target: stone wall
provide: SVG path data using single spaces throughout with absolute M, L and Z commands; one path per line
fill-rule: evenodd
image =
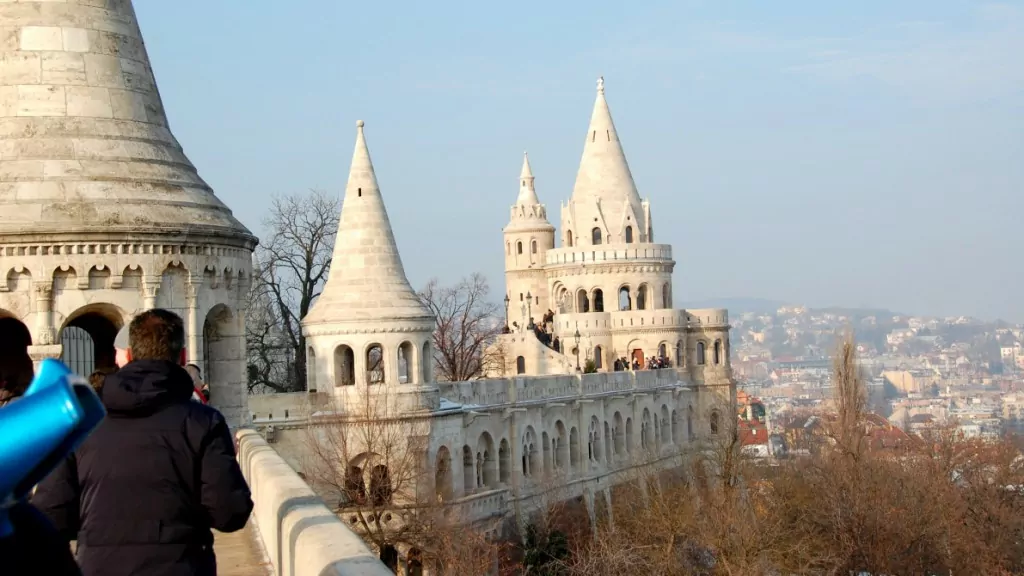
M 349 530 L 298 475 L 258 433 L 252 430 L 242 430 L 237 433 L 238 457 L 243 473 L 251 488 L 255 505 L 253 513 L 267 553 L 278 576 L 392 576 L 391 572 L 366 545 L 361 538 Z

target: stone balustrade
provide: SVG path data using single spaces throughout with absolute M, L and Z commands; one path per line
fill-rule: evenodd
M 610 331 L 621 330 L 632 331 L 643 328 L 683 329 L 689 327 L 723 327 L 728 325 L 728 313 L 726 309 L 707 309 L 691 310 L 669 309 L 649 309 L 647 310 L 618 310 L 603 312 L 573 313 L 558 313 L 553 320 L 555 334 L 561 337 L 571 335 L 577 329 L 590 333 L 606 330 Z
M 603 394 L 626 393 L 689 383 L 687 373 L 673 368 L 656 370 L 632 371 L 582 374 L 484 379 L 472 381 L 439 383 L 441 395 L 451 401 L 466 405 L 467 410 L 477 406 L 511 405 L 574 399 Z
M 624 248 L 618 248 L 595 246 L 551 249 L 545 253 L 546 265 L 593 263 L 640 262 L 646 261 L 661 262 L 672 260 L 672 246 L 668 244 L 637 244 L 636 247 Z
M 272 447 L 255 430 L 240 430 L 236 435 L 238 446 L 238 459 L 245 477 L 251 489 L 255 505 L 253 515 L 265 549 L 278 576 L 394 576 L 361 539 L 336 516 Z

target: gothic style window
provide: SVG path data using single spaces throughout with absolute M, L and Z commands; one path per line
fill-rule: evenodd
M 625 230 L 625 239 L 626 243 L 633 243 L 633 230 L 631 226 L 627 226 Z
M 598 245 L 602 244 L 602 234 L 600 228 L 596 227 L 592 229 L 592 242 L 594 245 Z

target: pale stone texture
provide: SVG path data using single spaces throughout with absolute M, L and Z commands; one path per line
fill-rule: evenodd
M 212 401 L 236 427 L 246 420 L 244 310 L 255 239 L 203 181 L 170 131 L 130 0 L 0 1 L 0 274 L 0 321 L 6 334 L 0 353 L 26 345 L 34 360 L 62 355 L 65 330 L 72 325 L 89 333 L 95 345 L 97 366 L 111 362 L 113 334 L 140 311 L 157 306 L 175 310 L 187 323 L 189 360 L 200 365 L 212 391 Z

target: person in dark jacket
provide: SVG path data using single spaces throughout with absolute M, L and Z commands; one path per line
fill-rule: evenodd
M 127 365 L 106 377 L 101 398 L 109 414 L 92 435 L 63 463 L 38 486 L 32 501 L 68 540 L 77 539 L 77 557 L 84 576 L 132 575 L 163 576 L 216 575 L 211 528 L 228 533 L 244 528 L 253 506 L 250 492 L 235 458 L 233 439 L 224 418 L 216 409 L 190 400 L 194 390 L 192 379 L 184 369 L 184 332 L 182 320 L 170 311 L 154 309 L 142 313 L 131 322 Z

